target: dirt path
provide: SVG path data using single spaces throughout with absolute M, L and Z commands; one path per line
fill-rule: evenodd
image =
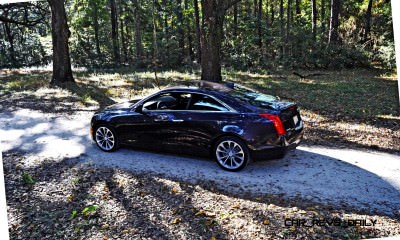
M 256 195 L 277 194 L 282 194 L 288 197 L 301 197 L 309 201 L 333 204 L 338 206 L 345 205 L 360 210 L 382 213 L 386 215 L 400 215 L 400 155 L 375 152 L 365 152 L 354 150 L 325 148 L 320 146 L 301 146 L 295 151 L 288 154 L 284 159 L 252 163 L 243 171 L 236 173 L 227 172 L 222 170 L 212 160 L 177 156 L 138 151 L 131 149 L 121 149 L 114 153 L 105 153 L 97 149 L 88 136 L 91 112 L 79 112 L 73 115 L 58 115 L 30 110 L 19 110 L 11 113 L 0 113 L 0 134 L 2 142 L 2 151 L 16 151 L 28 153 L 27 158 L 27 164 L 33 167 L 39 164 L 43 158 L 61 159 L 66 157 L 77 158 L 85 162 L 93 162 L 102 166 L 119 168 L 138 173 L 146 173 L 163 174 L 169 177 L 192 182 L 207 180 L 215 183 L 215 188 L 236 193 L 251 193 Z

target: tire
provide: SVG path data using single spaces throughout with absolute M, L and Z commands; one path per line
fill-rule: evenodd
M 248 148 L 243 141 L 236 137 L 231 136 L 227 136 L 219 139 L 215 144 L 213 150 L 213 154 L 215 159 L 218 164 L 222 169 L 235 172 L 241 170 L 246 167 L 249 161 L 250 157 Z
M 103 151 L 108 152 L 112 152 L 118 149 L 118 140 L 115 132 L 112 127 L 110 127 L 104 124 L 99 124 L 95 129 L 93 138 L 97 146 Z

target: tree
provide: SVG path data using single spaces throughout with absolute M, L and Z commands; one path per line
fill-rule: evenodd
M 326 28 L 326 24 L 325 26 L 326 21 L 325 16 L 325 0 L 321 0 L 321 34 L 324 36 Z
M 194 0 L 194 6 L 195 22 L 196 40 L 196 54 L 198 63 L 201 63 L 201 37 L 200 24 L 199 9 L 198 4 L 198 0 Z
M 339 24 L 340 4 L 340 0 L 331 0 L 331 12 L 330 23 L 329 36 L 328 43 L 331 44 L 338 44 L 339 40 L 338 30 Z
M 368 5 L 368 6 L 365 18 L 366 18 L 366 21 L 364 31 L 363 38 L 363 42 L 366 42 L 368 39 L 370 31 L 371 25 L 372 6 L 373 0 L 369 0 Z
M 112 30 L 111 34 L 112 38 L 113 51 L 114 57 L 114 61 L 115 63 L 119 63 L 120 61 L 119 46 L 118 33 L 118 24 L 117 11 L 116 4 L 115 0 L 110 0 L 111 16 L 111 20 Z
M 142 54 L 141 27 L 140 10 L 138 2 L 138 0 L 133 0 L 134 8 L 135 28 L 135 36 L 136 60 L 136 64 L 139 68 L 141 66 L 142 62 Z
M 74 83 L 74 79 L 72 75 L 72 71 L 71 66 L 69 52 L 68 39 L 70 35 L 67 22 L 65 10 L 64 3 L 63 1 L 55 0 L 47 0 L 50 6 L 51 12 L 52 39 L 53 51 L 53 73 L 52 78 L 50 84 L 54 86 L 66 87 L 67 83 Z
M 317 30 L 317 11 L 316 0 L 312 0 L 311 2 L 312 12 L 312 30 L 313 38 L 314 42 L 316 40 Z
M 223 23 L 225 15 L 227 10 L 236 3 L 241 0 L 225 0 L 221 1 L 217 0 L 202 0 L 201 2 L 204 24 L 202 31 L 202 51 L 201 64 L 202 70 L 201 75 L 201 79 L 216 82 L 222 81 L 221 70 L 221 61 L 220 57 L 221 45 L 223 38 Z

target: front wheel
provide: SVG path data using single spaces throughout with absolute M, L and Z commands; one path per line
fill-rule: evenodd
M 102 150 L 106 152 L 111 152 L 116 150 L 118 146 L 115 132 L 109 127 L 105 125 L 99 125 L 95 130 L 95 134 L 94 138 L 97 146 Z
M 214 155 L 217 162 L 220 167 L 226 170 L 231 171 L 239 171 L 244 168 L 248 164 L 249 160 L 249 151 L 246 145 L 239 138 L 230 136 L 225 136 L 227 137 L 223 137 L 216 142 L 214 149 Z

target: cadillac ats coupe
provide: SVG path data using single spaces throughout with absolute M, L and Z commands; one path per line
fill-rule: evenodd
M 238 171 L 244 168 L 250 160 L 259 160 L 283 157 L 287 150 L 296 148 L 301 141 L 303 134 L 303 124 L 298 107 L 295 103 L 282 101 L 276 97 L 263 94 L 235 83 L 215 83 L 203 81 L 198 81 L 189 86 L 167 88 L 140 100 L 116 104 L 94 114 L 91 120 L 91 134 L 94 141 L 101 150 L 108 152 L 116 151 L 121 145 L 126 145 L 158 151 L 164 151 L 182 154 L 192 154 L 213 157 L 220 167 L 229 171 Z

